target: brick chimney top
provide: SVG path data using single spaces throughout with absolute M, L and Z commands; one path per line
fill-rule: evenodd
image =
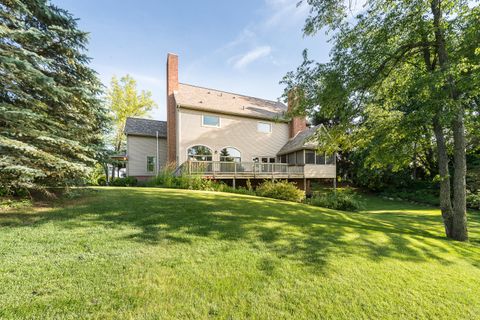
M 300 132 L 306 129 L 307 129 L 307 124 L 306 117 L 304 116 L 294 116 L 291 120 L 289 124 L 289 138 L 293 138 L 295 136 Z M 297 107 L 298 101 L 298 96 L 297 98 L 298 90 L 294 89 L 290 90 L 288 94 L 288 112 L 294 112 Z

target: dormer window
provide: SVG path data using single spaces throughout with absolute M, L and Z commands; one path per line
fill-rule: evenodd
M 208 115 L 203 115 L 202 118 L 202 125 L 208 127 L 220 127 L 220 119 L 218 116 Z
M 271 133 L 272 131 L 272 127 L 271 123 L 262 122 L 258 122 L 257 125 L 257 131 L 261 133 Z

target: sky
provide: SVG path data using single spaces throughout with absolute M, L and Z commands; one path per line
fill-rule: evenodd
M 310 57 L 320 62 L 328 62 L 330 46 L 324 33 L 311 37 L 303 37 L 302 28 L 308 13 L 308 7 L 304 5 L 297 7 L 298 0 L 244 0 L 240 1 L 222 0 L 135 0 L 50 0 L 53 4 L 66 9 L 78 19 L 79 28 L 90 33 L 88 55 L 92 58 L 91 67 L 98 72 L 101 80 L 107 87 L 113 75 L 119 77 L 129 74 L 137 81 L 138 90 L 149 90 L 158 106 L 150 113 L 151 119 L 166 120 L 165 69 L 167 52 L 179 54 L 179 81 L 185 83 L 268 99 L 276 100 L 282 95 L 283 87 L 278 83 L 288 71 L 294 70 L 302 61 L 302 50 L 308 48 Z

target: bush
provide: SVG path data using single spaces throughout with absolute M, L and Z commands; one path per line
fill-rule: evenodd
M 102 186 L 106 186 L 107 184 L 106 177 L 104 176 L 102 176 L 98 178 L 97 181 L 97 185 Z
M 257 187 L 256 192 L 258 196 L 267 197 L 277 199 L 297 202 L 301 202 L 305 197 L 305 192 L 297 188 L 296 185 L 287 181 L 265 181 Z
M 306 202 L 312 205 L 333 209 L 347 211 L 356 211 L 360 209 L 361 205 L 360 203 L 353 193 L 349 191 L 342 191 L 338 190 L 337 192 L 331 191 L 315 195 Z
M 466 203 L 467 201 L 467 207 L 474 209 L 480 210 L 480 192 L 475 193 L 471 193 L 467 192 Z
M 116 178 L 111 181 L 111 185 L 114 186 L 136 186 L 137 184 L 137 179 L 133 177 L 126 177 L 124 178 Z

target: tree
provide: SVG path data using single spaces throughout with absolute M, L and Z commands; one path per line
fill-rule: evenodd
M 9 191 L 20 189 L 41 189 L 50 186 L 65 186 L 85 178 L 95 163 L 97 152 L 102 146 L 102 136 L 106 131 L 108 123 L 107 113 L 99 97 L 102 87 L 94 71 L 88 67 L 89 59 L 85 53 L 88 38 L 88 34 L 77 29 L 76 19 L 66 11 L 50 4 L 45 0 L 28 1 L 12 0 L 5 0 L 0 3 L 0 144 L 0 187 Z
M 480 8 L 472 2 L 456 0 L 421 0 L 405 1 L 371 0 L 367 2 L 362 13 L 353 18 L 348 16 L 346 2 L 327 0 L 305 0 L 310 6 L 310 13 L 304 28 L 305 34 L 312 35 L 324 28 L 333 34 L 333 48 L 330 62 L 326 64 L 317 64 L 304 53 L 304 61 L 297 71 L 288 73 L 283 81 L 287 86 L 287 91 L 295 87 L 302 93 L 298 107 L 308 113 L 320 113 L 322 118 L 336 119 L 337 124 L 330 129 L 331 145 L 348 150 L 369 146 L 368 164 L 373 167 L 394 166 L 401 168 L 411 164 L 413 155 L 418 151 L 419 141 L 435 138 L 440 186 L 440 204 L 447 237 L 463 241 L 468 239 L 465 196 L 466 156 L 466 122 L 478 117 L 479 78 L 480 44 L 479 20 Z M 453 179 L 450 173 L 450 151 L 453 158 Z
M 156 104 L 151 97 L 152 96 L 151 92 L 142 90 L 139 94 L 137 91 L 136 82 L 130 75 L 126 75 L 118 81 L 116 77 L 112 77 L 111 83 L 111 87 L 108 93 L 107 98 L 108 104 L 113 116 L 115 129 L 115 134 L 113 144 L 114 150 L 118 152 L 124 149 L 124 132 L 126 119 L 129 117 L 140 117 L 144 116 L 156 106 Z

